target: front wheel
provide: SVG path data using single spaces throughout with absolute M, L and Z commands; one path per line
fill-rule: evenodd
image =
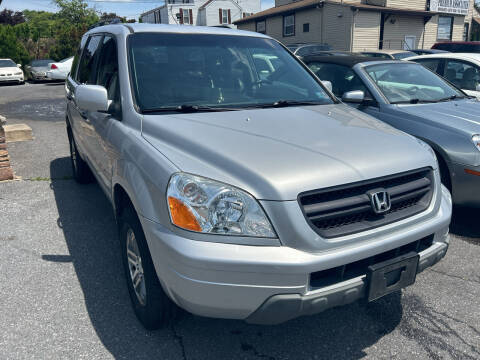
M 148 330 L 155 330 L 170 323 L 174 318 L 177 312 L 177 306 L 167 297 L 162 288 L 156 273 L 140 222 L 134 210 L 129 207 L 123 211 L 119 223 L 119 233 L 122 256 L 129 293 L 134 310 L 137 317 L 144 327 Z

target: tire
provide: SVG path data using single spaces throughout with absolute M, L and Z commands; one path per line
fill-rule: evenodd
M 67 128 L 70 150 L 70 156 L 73 176 L 76 182 L 80 184 L 85 184 L 89 183 L 93 181 L 93 175 L 87 163 L 83 160 L 78 152 L 76 144 L 72 134 L 71 129 Z
M 123 262 L 127 284 L 133 308 L 138 319 L 147 330 L 155 330 L 168 325 L 174 320 L 178 312 L 178 307 L 168 297 L 163 290 L 156 273 L 142 228 L 136 213 L 130 206 L 122 211 L 119 221 L 119 237 Z M 135 288 L 133 279 L 138 279 L 138 284 Z

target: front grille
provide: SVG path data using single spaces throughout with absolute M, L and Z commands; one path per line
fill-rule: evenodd
M 311 191 L 300 194 L 298 198 L 300 205 L 309 224 L 318 234 L 325 238 L 332 238 L 360 232 L 391 223 L 417 214 L 427 209 L 430 203 L 433 192 L 433 173 L 430 167 L 394 175 L 330 188 Z M 367 192 L 383 189 L 389 193 L 391 201 L 391 207 L 388 212 L 381 214 L 376 214 L 373 210 L 370 199 Z
M 413 251 L 419 253 L 430 247 L 433 243 L 433 235 L 429 236 L 389 251 L 358 261 L 322 271 L 316 272 L 310 274 L 310 289 L 316 289 L 321 288 L 335 284 L 339 282 L 346 281 L 367 274 L 368 266 L 395 258 Z

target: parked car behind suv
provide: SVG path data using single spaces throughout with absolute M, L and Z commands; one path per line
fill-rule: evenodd
M 471 98 L 436 74 L 420 65 L 409 61 L 392 61 L 358 57 L 323 57 L 311 56 L 303 60 L 321 80 L 331 82 L 333 92 L 347 103 L 395 127 L 419 138 L 430 144 L 436 153 L 439 162 L 442 181 L 452 191 L 454 204 L 480 207 L 480 197 L 477 191 L 480 183 L 480 102 Z
M 441 50 L 457 53 L 457 52 L 464 53 L 480 53 L 480 41 L 451 41 L 449 42 L 441 42 L 435 43 L 432 47 L 432 49 Z
M 339 102 L 297 58 L 270 37 L 257 33 L 218 28 L 142 24 L 120 25 L 97 27 L 84 35 L 67 82 L 67 130 L 75 179 L 84 184 L 93 174 L 113 204 L 129 292 L 136 314 L 145 327 L 153 329 L 167 321 L 179 306 L 197 315 L 245 320 L 252 323 L 273 324 L 364 298 L 372 300 L 413 283 L 417 273 L 439 261 L 447 251 L 451 204 L 449 192 L 441 185 L 435 156 L 426 144 Z M 269 65 L 257 71 L 255 62 L 267 58 Z
M 480 54 L 472 53 L 444 53 L 442 54 L 437 54 L 411 57 L 406 59 L 407 60 L 416 62 L 421 64 L 440 75 L 469 95 L 474 96 L 480 99 Z

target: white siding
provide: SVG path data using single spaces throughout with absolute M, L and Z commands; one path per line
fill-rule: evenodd
M 353 13 L 349 7 L 338 4 L 327 4 L 324 5 L 323 12 L 323 35 L 320 42 L 329 44 L 333 49 L 350 51 L 351 45 Z
M 227 0 L 215 0 L 208 5 L 205 9 L 205 13 L 206 23 L 207 26 L 218 25 L 220 24 L 219 13 L 219 9 L 229 9 L 231 13 L 231 22 L 232 24 L 235 20 L 239 20 L 242 16 L 242 10 L 231 1 Z M 230 25 L 233 27 L 236 25 Z
M 436 43 L 437 39 L 438 17 L 439 16 L 433 16 L 430 21 L 426 23 L 425 27 L 424 40 L 422 48 L 429 49 Z
M 387 0 L 386 2 L 386 6 L 388 7 L 405 9 L 418 10 L 426 10 L 426 0 Z
M 378 50 L 380 31 L 380 12 L 360 11 L 354 16 L 353 44 L 352 51 L 356 52 L 370 50 Z
M 419 16 L 402 16 L 394 15 L 385 21 L 383 48 L 386 49 L 403 49 L 405 36 L 415 36 L 416 38 L 415 48 L 422 48 L 424 29 L 424 18 Z M 393 18 L 395 23 L 390 22 Z

